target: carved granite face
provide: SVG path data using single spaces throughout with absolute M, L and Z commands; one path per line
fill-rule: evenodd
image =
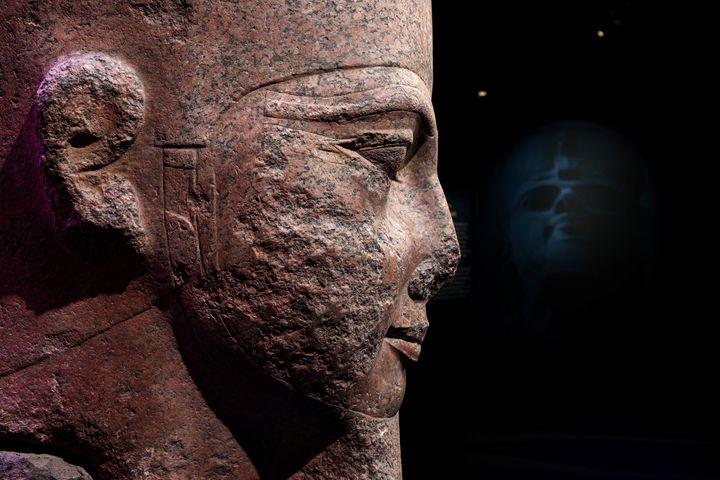
M 298 468 L 297 478 L 401 478 L 397 412 L 405 389 L 404 361 L 417 358 L 427 327 L 425 302 L 455 270 L 460 251 L 436 173 L 436 130 L 431 106 L 432 46 L 431 0 L 292 0 L 149 0 L 126 2 L 106 0 L 6 1 L 0 11 L 0 98 L 0 192 L 0 248 L 0 330 L 9 339 L 0 351 L 0 437 L 79 451 L 101 478 L 286 478 Z M 269 444 L 283 445 L 277 452 L 266 452 Z
M 98 249 L 98 259 L 126 243 L 130 258 L 142 257 L 150 274 L 142 295 L 166 299 L 169 285 L 180 292 L 184 313 L 206 352 L 223 349 L 244 357 L 291 388 L 328 403 L 379 416 L 392 416 L 400 406 L 405 382 L 403 362 L 417 359 L 427 327 L 424 304 L 454 272 L 459 255 L 454 229 L 436 173 L 437 136 L 428 83 L 432 81 L 429 1 L 410 1 L 399 10 L 395 2 L 380 0 L 327 9 L 322 2 L 280 2 L 258 8 L 254 2 L 214 2 L 201 0 L 178 12 L 171 8 L 176 2 L 149 2 L 157 7 L 96 2 L 102 27 L 83 24 L 83 30 L 108 32 L 106 36 L 86 34 L 81 41 L 72 36 L 71 19 L 86 14 L 82 6 L 67 2 L 61 10 L 51 6 L 36 12 L 52 30 L 58 49 L 46 52 L 26 47 L 48 69 L 35 96 L 43 168 L 53 223 L 74 251 L 82 252 L 109 237 L 114 243 Z M 184 29 L 156 28 L 168 20 Z M 126 35 L 127 24 L 146 31 Z
M 436 174 L 437 138 L 429 92 L 419 77 L 405 69 L 381 67 L 344 70 L 302 77 L 257 90 L 247 96 L 239 107 L 226 115 L 222 152 L 217 152 L 218 267 L 182 286 L 184 308 L 197 334 L 210 352 L 214 348 L 235 349 L 275 378 L 308 395 L 325 402 L 377 416 L 393 416 L 399 408 L 405 388 L 404 361 L 417 359 L 428 324 L 424 305 L 456 268 L 459 252 L 452 221 Z

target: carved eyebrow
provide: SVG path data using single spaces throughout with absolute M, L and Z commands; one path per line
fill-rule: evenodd
M 423 117 L 428 134 L 433 137 L 436 133 L 436 125 L 433 110 L 429 101 L 422 91 L 416 88 L 404 85 L 391 85 L 364 91 L 334 96 L 317 97 L 313 96 L 300 96 L 272 91 L 267 92 L 265 107 L 265 115 L 272 118 L 313 121 L 324 121 L 328 122 L 352 119 L 375 114 L 398 111 L 408 111 L 416 113 Z

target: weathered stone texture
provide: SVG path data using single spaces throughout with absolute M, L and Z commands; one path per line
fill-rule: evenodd
M 49 455 L 11 452 L 0 452 L 0 477 L 4 480 L 93 480 L 82 468 L 69 464 L 60 458 Z
M 425 303 L 455 271 L 459 255 L 454 229 L 437 175 L 437 132 L 430 99 L 432 76 L 429 0 L 312 1 L 162 0 L 119 2 L 112 0 L 7 1 L 1 12 L 0 59 L 0 339 L 0 443 L 68 454 L 99 479 L 401 478 L 397 413 L 405 391 L 405 364 L 417 360 L 428 327 Z

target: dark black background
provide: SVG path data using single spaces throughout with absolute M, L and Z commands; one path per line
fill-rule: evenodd
M 428 309 L 431 325 L 420 362 L 409 370 L 409 386 L 401 414 L 404 478 L 561 479 L 720 478 L 720 395 L 717 389 L 720 329 L 716 307 L 717 194 L 715 128 L 717 84 L 710 71 L 717 61 L 711 9 L 708 3 L 574 0 L 494 0 L 475 2 L 434 2 L 435 68 L 434 100 L 440 133 L 440 177 L 450 198 L 461 198 L 474 208 L 468 220 L 477 239 L 484 228 L 477 209 L 489 179 L 504 153 L 532 129 L 557 120 L 580 119 L 605 124 L 630 138 L 644 156 L 657 183 L 661 216 L 657 280 L 648 300 L 646 330 L 615 344 L 519 345 L 501 344 L 488 337 L 477 251 L 462 260 L 473 269 L 472 295 L 464 300 L 431 302 Z

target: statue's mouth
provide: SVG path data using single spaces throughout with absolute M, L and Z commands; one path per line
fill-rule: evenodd
M 419 357 L 421 351 L 421 347 L 420 343 L 408 341 L 402 339 L 396 338 L 387 338 L 386 336 L 385 340 L 388 344 L 403 355 L 408 359 L 412 361 L 417 361 Z
M 577 215 L 569 216 L 565 215 L 546 227 L 544 234 L 545 238 L 556 237 L 557 239 L 574 240 L 584 239 L 588 234 L 586 221 L 581 217 Z
M 418 360 L 421 350 L 421 344 L 425 335 L 426 328 L 419 325 L 402 328 L 391 326 L 386 333 L 385 340 L 388 344 L 408 359 L 414 362 Z
M 401 314 L 393 320 L 385 335 L 384 341 L 392 348 L 399 353 L 401 361 L 406 365 L 406 361 L 417 362 L 421 351 L 421 346 L 428 329 L 428 323 L 424 303 L 414 302 L 403 310 Z

